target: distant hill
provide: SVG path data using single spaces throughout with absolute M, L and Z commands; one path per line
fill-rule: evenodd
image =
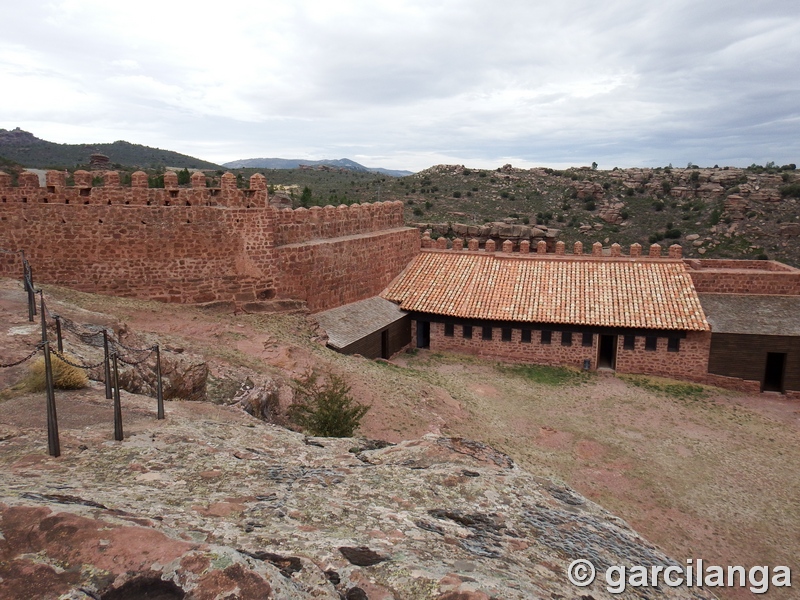
M 126 167 L 156 168 L 169 166 L 182 168 L 219 169 L 220 165 L 175 152 L 122 141 L 112 143 L 90 144 L 59 144 L 40 139 L 26 131 L 17 128 L 13 130 L 0 129 L 0 157 L 19 163 L 30 168 L 73 168 L 77 165 L 89 165 L 91 154 L 102 154 L 107 156 L 111 165 L 117 164 Z
M 394 177 L 401 177 L 414 174 L 410 171 L 400 170 L 392 170 L 380 168 L 369 168 L 349 159 L 328 159 L 315 161 L 311 160 L 272 158 L 250 158 L 224 163 L 223 167 L 230 168 L 282 169 L 296 169 L 304 167 L 310 167 L 324 170 L 326 167 L 332 169 L 342 169 L 359 172 L 379 173 Z

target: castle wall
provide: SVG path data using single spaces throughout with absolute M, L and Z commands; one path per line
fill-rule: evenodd
M 268 232 L 271 210 L 223 209 L 208 207 L 162 207 L 106 205 L 24 204 L 16 203 L 3 206 L 1 212 L 0 247 L 24 250 L 34 270 L 34 281 L 59 284 L 85 291 L 174 302 L 248 301 L 274 294 L 275 276 Z M 19 278 L 19 265 L 1 275 Z
M 419 251 L 420 238 L 416 229 L 406 228 L 396 228 L 387 230 L 275 247 L 278 270 L 277 287 L 280 298 L 296 298 L 306 301 L 310 310 L 314 312 L 350 303 L 377 295 L 402 271 Z
M 306 299 L 313 310 L 322 310 L 378 294 L 407 264 L 420 248 L 417 229 L 402 228 L 402 203 L 391 202 L 307 210 L 281 210 L 269 206 L 265 178 L 254 174 L 248 190 L 237 189 L 233 174 L 222 175 L 220 188 L 207 188 L 205 175 L 194 173 L 191 188 L 177 188 L 177 174 L 166 173 L 164 189 L 147 188 L 147 175 L 134 172 L 130 187 L 120 186 L 117 172 L 104 172 L 104 185 L 92 187 L 93 173 L 76 171 L 73 186 L 67 186 L 65 173 L 50 171 L 45 186 L 40 188 L 36 174 L 21 173 L 18 187 L 11 187 L 11 177 L 0 172 L 0 249 L 24 251 L 33 268 L 36 282 L 56 283 L 85 291 L 185 303 L 232 302 L 239 304 L 275 298 Z M 21 273 L 18 255 L 0 255 L 0 276 L 19 278 Z
M 774 261 L 738 260 L 686 260 L 687 270 L 698 293 L 764 294 L 773 295 L 800 295 L 800 270 Z
M 361 205 L 314 207 L 309 209 L 301 208 L 294 210 L 285 209 L 278 212 L 275 224 L 275 245 L 286 245 L 319 239 L 334 238 L 403 227 L 403 202 L 397 201 Z

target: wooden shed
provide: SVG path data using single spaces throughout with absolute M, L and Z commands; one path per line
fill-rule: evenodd
M 721 294 L 700 293 L 699 297 L 708 321 L 712 327 L 712 334 L 708 369 L 709 373 L 759 382 L 762 390 L 777 392 L 800 391 L 800 296 Z
M 315 315 L 321 327 L 328 335 L 328 347 L 345 354 L 359 354 L 368 358 L 389 358 L 407 346 L 411 340 L 411 317 L 394 303 L 379 297 L 375 297 L 321 312 Z

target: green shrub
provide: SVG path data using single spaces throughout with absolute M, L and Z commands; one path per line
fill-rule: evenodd
M 416 216 L 421 216 L 425 213 L 424 212 L 421 208 L 417 207 L 416 206 L 413 210 L 413 214 Z
M 453 197 L 456 198 L 461 198 L 462 194 L 461 191 L 454 191 L 453 193 Z
M 780 187 L 779 190 L 783 197 L 789 197 L 800 198 L 800 183 L 793 183 Z
M 350 394 L 351 387 L 338 375 L 328 372 L 325 377 L 325 381 L 321 382 L 319 373 L 315 371 L 308 371 L 301 378 L 293 380 L 294 402 L 289 408 L 288 415 L 291 420 L 312 435 L 323 437 L 352 437 L 369 407 L 358 403 Z

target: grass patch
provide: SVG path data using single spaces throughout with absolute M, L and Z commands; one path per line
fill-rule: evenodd
M 677 399 L 688 400 L 699 400 L 708 397 L 708 392 L 702 385 L 664 380 L 657 380 L 649 377 L 630 375 L 619 375 L 619 378 L 634 386 L 644 389 L 650 392 L 666 395 Z
M 555 367 L 540 365 L 502 365 L 498 364 L 496 368 L 501 372 L 524 378 L 535 383 L 552 386 L 579 385 L 589 380 L 591 376 L 589 373 L 566 367 Z
M 51 363 L 54 388 L 65 390 L 83 389 L 88 385 L 88 376 L 84 370 L 70 365 L 63 361 L 56 354 L 51 354 Z M 34 392 L 44 391 L 46 388 L 45 361 L 44 357 L 39 357 L 32 363 L 26 376 L 21 383 L 27 391 Z M 65 354 L 66 360 L 77 361 L 75 357 Z

